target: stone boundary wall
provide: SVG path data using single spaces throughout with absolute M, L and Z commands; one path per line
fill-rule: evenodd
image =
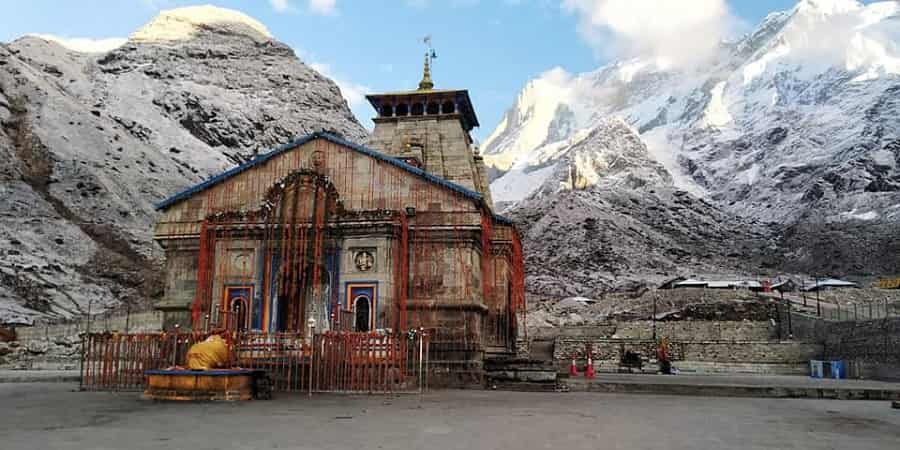
M 90 320 L 90 332 L 115 331 L 126 332 L 126 322 L 127 324 L 127 333 L 161 331 L 163 316 L 160 311 L 147 311 L 128 315 L 102 316 L 95 316 Z M 24 343 L 35 341 L 54 341 L 73 337 L 88 330 L 88 319 L 60 324 L 36 324 L 30 327 L 19 327 L 15 329 L 17 340 Z
M 656 321 L 656 334 L 658 338 L 666 337 L 670 340 L 683 341 L 767 341 L 774 337 L 769 322 L 750 321 Z M 653 336 L 653 321 L 636 321 L 634 322 L 619 322 L 614 334 L 610 337 L 625 339 L 634 339 L 651 340 Z
M 791 312 L 789 328 L 795 338 L 819 343 L 824 346 L 823 359 L 847 361 L 849 376 L 889 380 L 900 380 L 900 317 L 860 321 L 832 321 L 795 312 Z M 781 318 L 780 325 L 784 334 L 788 333 L 788 318 L 785 310 L 781 309 L 780 314 Z
M 779 341 L 670 341 L 670 354 L 673 361 L 688 361 L 749 364 L 806 364 L 809 360 L 821 357 L 823 350 L 823 345 L 811 342 Z M 555 342 L 554 357 L 557 362 L 564 363 L 574 358 L 580 362 L 587 359 L 586 348 L 591 345 L 593 360 L 617 363 L 627 350 L 640 354 L 645 361 L 656 360 L 657 342 L 650 340 L 594 338 L 567 338 L 561 337 Z
M 656 322 L 656 337 L 666 337 L 670 340 L 687 341 L 764 341 L 778 338 L 778 327 L 766 321 L 724 321 L 687 320 L 683 321 Z M 541 328 L 528 330 L 528 337 L 538 340 L 554 340 L 559 337 L 597 337 L 627 339 L 653 339 L 653 320 L 623 321 L 612 320 L 594 325 L 558 328 Z
M 81 349 L 81 339 L 79 335 L 89 330 L 87 318 L 81 320 L 62 324 L 37 324 L 31 327 L 16 327 L 16 340 L 8 343 L 0 343 L 0 368 L 67 370 L 77 369 L 80 363 Z M 121 315 L 95 315 L 90 322 L 90 332 L 114 331 L 125 332 L 127 323 L 127 332 L 154 332 L 161 331 L 163 316 L 158 310 Z
M 658 338 L 666 337 L 670 340 L 685 341 L 716 341 L 720 340 L 737 341 L 760 341 L 778 339 L 778 326 L 773 327 L 769 321 L 711 321 L 690 320 L 686 321 L 656 321 L 656 334 Z M 529 338 L 540 340 L 554 340 L 561 337 L 580 338 L 608 338 L 653 340 L 653 321 L 643 320 L 641 321 L 607 321 L 596 325 L 560 328 L 548 328 L 529 330 Z
M 875 378 L 893 380 L 900 380 L 900 318 L 854 322 L 837 322 L 827 323 L 824 327 L 826 332 L 823 340 L 826 359 L 838 359 L 850 362 L 852 371 L 850 374 L 866 378 Z

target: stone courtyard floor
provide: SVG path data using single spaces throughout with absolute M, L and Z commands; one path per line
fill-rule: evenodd
M 411 395 L 388 398 L 380 396 L 278 395 L 275 400 L 225 404 L 221 403 L 173 404 L 139 400 L 139 393 L 77 393 L 75 384 L 59 383 L 0 383 L 0 448 L 5 450 L 24 449 L 358 449 L 695 449 L 900 449 L 900 410 L 891 409 L 890 402 L 700 397 L 579 393 L 524 393 L 489 391 L 436 391 L 423 396 Z

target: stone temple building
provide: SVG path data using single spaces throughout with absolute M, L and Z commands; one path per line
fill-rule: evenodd
M 483 355 L 513 350 L 517 333 L 517 313 L 524 313 L 524 277 L 522 249 L 514 224 L 493 212 L 485 168 L 469 133 L 478 123 L 467 90 L 434 90 L 427 64 L 418 90 L 367 96 L 377 113 L 374 132 L 367 147 L 323 131 L 286 144 L 175 195 L 156 206 L 162 214 L 154 233 L 166 256 L 165 298 L 156 306 L 165 313 L 166 326 L 269 332 L 287 331 L 306 334 L 326 330 L 363 331 L 425 329 L 432 335 L 432 359 L 443 363 L 447 373 L 478 373 Z

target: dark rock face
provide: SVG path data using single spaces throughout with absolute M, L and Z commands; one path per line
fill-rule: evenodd
M 892 221 L 868 221 L 860 220 L 832 223 L 825 223 L 812 220 L 801 222 L 785 227 L 779 240 L 777 259 L 778 267 L 791 267 L 796 273 L 818 274 L 847 274 L 860 277 L 870 277 L 900 273 L 900 243 L 896 238 L 900 233 L 900 224 Z
M 193 23 L 190 34 L 182 39 L 152 39 L 159 26 L 104 54 L 77 53 L 40 38 L 28 37 L 0 46 L 0 198 L 0 321 L 26 323 L 37 317 L 55 319 L 77 316 L 127 303 L 141 308 L 161 294 L 163 285 L 158 268 L 163 254 L 152 241 L 152 228 L 157 216 L 151 205 L 189 186 L 293 138 L 324 129 L 333 130 L 351 140 L 361 141 L 367 134 L 352 115 L 336 84 L 300 61 L 290 48 L 241 24 Z
M 530 199 L 523 205 L 508 212 L 523 232 L 526 261 L 527 288 L 532 293 L 554 297 L 583 296 L 595 298 L 613 290 L 638 290 L 642 287 L 654 287 L 664 280 L 678 275 L 694 273 L 714 273 L 726 269 L 733 273 L 750 272 L 765 260 L 770 246 L 775 244 L 768 227 L 727 213 L 689 194 L 666 186 L 657 186 L 652 189 L 637 190 L 624 188 L 565 191 L 548 196 Z

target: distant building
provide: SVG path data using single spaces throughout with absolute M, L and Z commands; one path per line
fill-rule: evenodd
M 705 280 L 679 277 L 667 281 L 658 288 L 661 289 L 700 288 L 707 289 L 734 290 L 745 289 L 756 292 L 769 290 L 786 291 L 793 291 L 796 286 L 794 282 L 788 279 L 778 279 L 770 281 L 746 280 Z
M 674 289 L 676 284 L 682 281 L 684 281 L 687 279 L 684 277 L 676 277 L 666 281 L 657 288 L 657 289 L 664 290 Z
M 859 288 L 858 283 L 831 278 L 819 279 L 811 283 L 804 284 L 801 288 L 801 291 L 808 292 L 827 289 L 844 288 Z

